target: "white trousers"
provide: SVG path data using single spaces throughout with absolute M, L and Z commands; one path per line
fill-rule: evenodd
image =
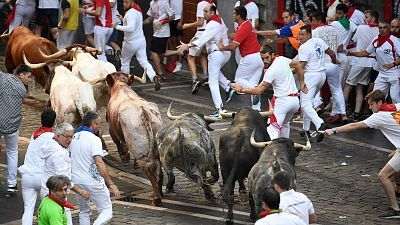
M 88 191 L 90 195 L 90 200 L 95 204 L 98 215 L 97 219 L 94 221 L 93 225 L 100 225 L 107 224 L 111 220 L 113 216 L 112 209 L 112 205 L 110 197 L 110 193 L 108 189 L 104 183 L 103 184 L 89 185 L 80 184 L 76 185 L 82 189 Z M 90 216 L 92 212 L 88 201 L 87 201 L 79 195 L 76 195 L 77 204 L 80 208 L 79 221 L 80 225 L 90 225 Z
M 339 81 L 342 86 L 343 87 L 345 83 L 345 79 L 346 80 L 349 73 L 351 67 L 350 62 L 350 61 L 349 57 L 342 53 L 338 53 L 338 55 L 337 56 L 340 62 L 339 67 L 340 68 L 339 73 Z
M 22 225 L 32 225 L 33 221 L 33 218 L 37 196 L 39 195 L 41 187 L 41 182 L 42 174 L 37 174 L 33 175 L 29 174 L 22 174 L 21 178 L 22 194 L 24 205 L 24 212 L 22 218 Z
M 235 78 L 235 82 L 238 83 L 246 88 L 249 88 L 254 87 L 258 85 L 263 72 L 264 64 L 261 57 L 260 53 L 255 53 L 253 54 L 247 55 L 243 57 L 241 57 L 240 62 L 236 71 Z M 257 106 L 253 106 L 252 101 L 253 103 L 253 95 L 251 98 L 251 104 L 250 104 L 255 110 L 259 110 L 259 109 L 261 105 L 260 102 Z
M 274 113 L 270 120 L 270 125 L 266 128 L 271 140 L 281 137 L 289 138 L 290 134 L 290 122 L 293 117 L 294 113 L 296 113 L 300 107 L 299 100 L 298 96 L 288 96 L 284 97 L 275 98 L 274 105 L 273 103 L 274 109 Z
M 21 25 L 27 27 L 29 27 L 29 24 L 32 17 L 35 12 L 35 6 L 28 6 L 24 5 L 16 4 L 16 8 L 14 20 L 12 22 L 9 27 L 9 33 L 16 27 Z
M 400 98 L 399 94 L 400 90 L 399 77 L 395 76 L 382 76 L 380 72 L 374 83 L 374 90 L 380 90 L 386 94 L 387 96 L 389 92 L 390 89 L 390 96 L 394 104 L 399 103 L 400 103 Z
M 6 146 L 7 164 L 7 183 L 8 187 L 13 187 L 17 185 L 17 181 L 18 151 L 18 142 L 19 130 L 15 132 L 10 134 L 4 134 L 0 133 L 0 138 L 3 137 L 5 141 Z
M 63 49 L 71 45 L 77 42 L 76 41 L 77 30 L 65 30 L 61 29 L 58 33 L 58 37 L 56 41 L 57 43 L 57 48 L 59 49 Z
M 105 46 L 112 34 L 113 30 L 113 28 L 110 28 L 98 26 L 96 25 L 94 28 L 94 42 L 95 48 L 99 49 L 100 48 L 103 50 L 101 55 L 99 55 L 97 56 L 99 60 L 103 61 L 107 61 L 107 59 L 105 53 Z
M 72 215 L 71 213 L 71 209 L 64 207 L 65 213 L 66 211 L 67 220 L 67 224 L 69 225 L 73 225 Z M 39 190 L 40 190 L 40 196 L 41 200 L 46 197 L 49 193 L 49 191 L 46 186 L 46 188 L 41 187 Z M 42 178 L 43 177 L 39 178 L 42 179 Z
M 346 115 L 345 101 L 341 83 L 339 79 L 339 70 L 340 70 L 339 66 L 332 63 L 327 63 L 325 64 L 326 68 L 326 77 L 332 96 L 332 108 L 331 115 L 335 115 L 338 114 L 342 115 Z
M 227 51 L 215 51 L 213 52 L 208 54 L 208 60 L 209 86 L 215 108 L 219 109 L 223 107 L 223 103 L 221 97 L 219 86 L 221 86 L 226 92 L 229 88 L 230 81 L 224 76 L 224 75 L 221 71 L 221 69 L 229 60 L 231 56 L 231 52 Z
M 152 82 L 156 74 L 151 64 L 148 62 L 146 50 L 146 41 L 147 40 L 143 39 L 141 40 L 134 40 L 132 43 L 123 41 L 121 56 L 122 56 L 121 63 L 121 71 L 128 74 L 130 73 L 130 63 L 133 56 L 135 55 L 137 60 L 142 68 L 146 70 L 147 70 L 147 75 Z
M 323 85 L 326 79 L 325 71 L 321 71 L 319 72 L 305 72 L 304 76 L 306 84 L 308 88 L 308 93 L 306 94 L 300 91 L 300 101 L 301 109 L 303 113 L 304 121 L 303 126 L 303 130 L 309 131 L 311 123 L 312 121 L 318 131 L 321 125 L 324 121 L 319 117 L 317 113 L 314 109 L 312 104 L 313 100 Z

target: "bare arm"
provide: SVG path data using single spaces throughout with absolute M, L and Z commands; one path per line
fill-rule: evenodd
M 339 64 L 339 62 L 336 57 L 336 55 L 334 51 L 331 49 L 329 48 L 324 52 L 330 56 L 332 63 L 337 64 Z
M 119 192 L 118 188 L 113 182 L 109 174 L 105 164 L 101 156 L 95 156 L 94 158 L 96 166 L 101 176 L 104 178 L 105 182 L 107 185 L 117 197 L 119 196 Z
M 297 75 L 298 79 L 300 83 L 300 89 L 303 93 L 307 93 L 308 91 L 308 90 L 304 81 L 304 70 L 300 62 L 296 61 L 291 61 L 290 66 L 294 70 Z
M 88 192 L 82 189 L 75 185 L 70 189 L 73 191 L 78 194 L 86 200 L 88 200 L 90 195 Z
M 337 49 L 337 53 L 343 53 L 343 44 L 339 45 Z
M 231 51 L 235 50 L 238 46 L 239 48 L 239 44 L 235 42 L 231 42 L 229 45 L 225 46 L 224 47 L 223 43 L 220 42 L 218 45 L 219 49 L 222 51 Z
M 248 88 L 244 88 L 244 87 L 237 83 L 232 83 L 231 86 L 234 90 L 239 92 L 247 94 L 256 95 L 262 94 L 265 90 L 267 90 L 270 85 L 271 84 L 264 81 L 263 81 L 256 87 Z
M 195 22 L 191 23 L 187 23 L 182 26 L 182 28 L 183 30 L 194 27 L 199 27 L 203 25 L 204 23 L 205 22 L 203 17 L 197 17 L 197 20 Z
M 65 8 L 63 11 L 63 17 L 61 18 L 61 22 L 59 26 L 60 28 L 64 28 L 69 19 L 70 15 L 70 8 Z
M 259 35 L 268 36 L 277 35 L 279 34 L 275 31 L 277 30 L 266 30 L 264 31 L 256 31 L 256 34 Z
M 95 11 L 90 11 L 86 9 L 82 9 L 82 11 L 85 15 L 86 14 L 93 16 L 100 16 L 102 12 L 102 7 L 97 7 Z
M 342 126 L 336 128 L 336 133 L 340 133 L 345 132 L 352 131 L 363 128 L 368 128 L 368 126 L 362 121 L 361 121 L 354 123 L 350 123 L 346 125 Z M 332 129 L 328 129 L 323 133 L 326 135 L 332 135 L 334 134 L 334 130 Z
M 348 56 L 364 57 L 366 57 L 370 55 L 370 53 L 369 53 L 365 50 L 357 52 L 348 52 Z
M 317 223 L 317 217 L 315 213 L 311 214 L 309 214 L 309 222 L 310 224 Z

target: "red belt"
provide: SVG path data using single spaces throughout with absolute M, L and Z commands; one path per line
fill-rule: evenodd
M 286 96 L 293 97 L 297 97 L 300 95 L 297 93 L 293 93 Z M 279 98 L 275 96 L 273 96 L 276 98 Z

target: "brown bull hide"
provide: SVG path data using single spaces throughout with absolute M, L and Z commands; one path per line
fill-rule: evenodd
M 34 33 L 27 28 L 22 26 L 18 26 L 11 33 L 6 47 L 5 54 L 5 65 L 8 72 L 12 72 L 19 64 L 24 64 L 23 59 L 23 52 L 25 52 L 27 59 L 32 63 L 41 63 L 47 60 L 37 53 L 39 48 L 43 53 L 50 55 L 59 51 L 54 43 L 44 38 L 36 36 Z M 43 88 L 45 85 L 45 74 L 43 73 L 43 69 L 34 69 L 32 73 L 36 80 Z

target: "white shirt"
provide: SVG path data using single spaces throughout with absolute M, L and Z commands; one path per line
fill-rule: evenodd
M 399 66 L 394 67 L 390 69 L 386 69 L 383 65 L 392 63 L 398 59 L 399 59 L 400 49 L 400 43 L 399 39 L 392 35 L 391 34 L 390 39 L 393 42 L 394 46 L 393 46 L 387 42 L 386 41 L 383 45 L 378 48 L 374 47 L 378 44 L 377 43 L 373 44 L 375 39 L 374 39 L 366 49 L 367 53 L 375 53 L 378 67 L 379 67 L 379 74 L 385 76 L 399 76 L 400 72 L 400 70 Z M 393 48 L 395 52 L 395 59 L 393 56 Z
M 354 33 L 357 28 L 357 27 L 354 23 L 350 21 L 350 26 L 349 30 L 347 30 L 343 27 L 341 23 L 337 21 L 333 21 L 333 22 L 329 24 L 334 27 L 339 33 L 342 39 L 343 49 L 346 49 L 348 44 L 349 44 L 352 34 Z
M 27 174 L 32 176 L 36 174 L 42 174 L 44 165 L 44 159 L 41 158 L 42 146 L 54 137 L 54 133 L 50 132 L 45 132 L 35 139 L 33 139 L 33 134 L 31 138 L 25 155 L 24 164 L 22 165 L 18 168 L 18 172 L 23 175 L 23 174 Z
M 139 43 L 136 41 L 145 39 L 145 37 L 143 31 L 143 18 L 142 13 L 132 8 L 125 13 L 123 20 L 123 26 L 119 25 L 117 25 L 116 29 L 124 32 L 124 42 L 133 43 Z
M 342 44 L 342 41 L 340 36 L 337 30 L 331 26 L 322 26 L 312 30 L 312 37 L 315 38 L 319 38 L 323 40 L 329 47 L 331 49 L 337 54 L 337 52 L 338 46 Z M 325 60 L 326 64 L 331 62 L 331 58 L 326 54 L 325 55 Z
M 17 5 L 28 6 L 34 6 L 36 5 L 36 1 L 34 0 L 17 0 L 16 3 Z
M 206 6 L 210 5 L 210 3 L 206 1 L 200 1 L 197 5 L 196 17 L 199 18 L 204 18 L 204 13 L 203 11 Z M 197 30 L 204 30 L 206 26 L 206 20 L 204 20 L 204 22 L 202 26 L 197 27 Z
M 72 164 L 72 181 L 76 184 L 94 185 L 99 184 L 104 184 L 104 180 L 97 169 L 94 158 L 95 156 L 99 156 L 103 157 L 102 144 L 100 138 L 88 131 L 82 131 L 74 134 L 70 147 Z
M 292 188 L 291 190 L 284 192 L 280 193 L 280 203 L 279 208 L 284 212 L 286 212 L 295 215 L 301 219 L 304 223 L 309 224 L 309 215 L 315 213 L 313 205 L 306 195 L 303 194 L 295 191 Z
M 183 0 L 170 0 L 170 5 L 172 9 L 175 13 L 175 19 L 173 20 L 180 20 L 182 18 L 183 6 Z
M 365 23 L 364 19 L 365 17 L 364 13 L 359 10 L 355 9 L 354 13 L 353 14 L 350 18 L 349 20 L 355 24 L 357 26 L 366 24 Z
M 285 97 L 289 95 L 289 94 L 293 94 L 298 92 L 293 74 L 291 69 L 289 65 L 292 60 L 282 56 L 280 56 L 275 58 L 272 64 L 267 70 L 264 75 L 263 81 L 272 84 L 274 93 L 274 96 L 278 97 Z
M 371 27 L 368 25 L 359 25 L 352 39 L 356 44 L 356 52 L 365 50 L 370 44 L 378 35 L 379 31 L 378 27 Z M 362 57 L 350 57 L 352 58 L 350 63 L 355 66 L 362 67 L 373 67 L 376 63 L 376 59 L 374 58 Z M 375 56 L 375 54 L 371 54 L 370 56 Z
M 114 5 L 111 9 L 112 13 L 112 22 L 115 23 L 119 23 L 120 21 L 120 19 L 118 19 L 117 15 L 119 15 L 119 13 L 117 7 L 117 1 L 115 0 L 109 0 L 110 3 L 114 3 Z
M 150 3 L 150 7 L 147 13 L 147 15 L 148 15 L 154 18 L 153 23 L 153 32 L 154 30 L 153 36 L 161 38 L 170 37 L 170 30 L 169 23 L 164 23 L 166 24 L 161 25 L 160 29 L 156 30 L 155 25 L 156 23 L 173 15 L 174 13 L 169 4 L 168 1 L 164 0 L 152 0 Z
M 325 64 L 325 52 L 329 47 L 322 39 L 318 38 L 312 38 L 305 42 L 306 43 L 300 45 L 298 52 L 299 57 L 299 61 L 306 62 L 305 67 L 305 72 L 316 72 L 323 71 L 326 69 Z
M 279 213 L 275 213 L 267 216 L 263 218 L 256 221 L 255 225 L 306 225 L 301 219 L 294 215 L 283 212 Z
M 191 43 L 201 48 L 205 43 L 206 47 L 207 53 L 211 53 L 214 51 L 218 51 L 219 49 L 217 44 L 222 40 L 224 44 L 225 45 L 229 44 L 229 41 L 227 33 L 227 27 L 226 27 L 221 18 L 222 24 L 216 21 L 211 21 L 206 24 L 205 31 L 203 31 L 200 37 Z
M 57 0 L 39 0 L 39 4 L 38 8 L 41 9 L 59 9 L 59 1 Z
M 259 9 L 256 3 L 252 2 L 249 3 L 243 6 L 246 8 L 247 12 L 247 19 L 251 21 L 253 27 L 255 27 L 256 19 L 259 19 Z M 240 5 L 240 1 L 237 1 L 234 6 L 235 8 Z M 234 25 L 234 29 L 237 30 L 238 25 L 235 21 Z
M 400 148 L 400 126 L 393 117 L 392 112 L 388 112 L 380 111 L 381 112 L 374 113 L 369 117 L 367 119 L 363 120 L 363 123 L 367 125 L 368 127 L 373 128 L 380 129 L 381 131 L 385 136 L 396 148 Z M 399 109 L 400 107 L 400 103 L 396 104 L 397 109 Z

